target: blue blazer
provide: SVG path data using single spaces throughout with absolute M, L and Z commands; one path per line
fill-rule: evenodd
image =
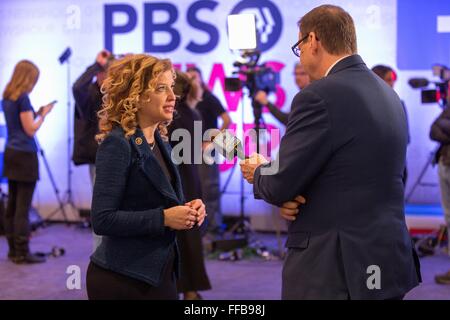
M 159 147 L 174 178 L 174 188 L 167 179 L 157 160 L 152 153 L 141 130 L 138 128 L 133 136 L 126 140 L 122 128 L 114 128 L 100 145 L 96 157 L 96 178 L 94 188 L 92 204 L 92 223 L 95 234 L 103 236 L 101 244 L 90 258 L 92 262 L 104 268 L 145 282 L 153 286 L 159 286 L 165 265 L 168 260 L 169 250 L 174 249 L 178 260 L 178 249 L 176 243 L 175 231 L 164 226 L 163 210 L 184 203 L 181 181 L 177 169 L 170 159 L 170 147 L 155 131 L 155 140 Z
M 262 175 L 262 166 L 256 170 L 254 178 L 254 195 L 278 206 L 302 194 L 306 199 L 306 204 L 300 206 L 297 219 L 289 226 L 287 244 L 289 254 L 284 266 L 283 295 L 285 299 L 319 298 L 331 299 L 336 297 L 328 294 L 327 288 L 343 284 L 351 299 L 383 299 L 403 295 L 418 284 L 419 276 L 417 260 L 405 221 L 404 208 L 404 186 L 402 180 L 405 165 L 406 149 L 408 138 L 406 116 L 400 100 L 396 93 L 371 71 L 366 66 L 359 55 L 353 55 L 342 60 L 334 66 L 327 77 L 312 83 L 294 97 L 286 131 L 280 145 L 278 171 L 272 175 Z M 381 289 L 370 289 L 367 284 L 372 264 L 381 269 Z

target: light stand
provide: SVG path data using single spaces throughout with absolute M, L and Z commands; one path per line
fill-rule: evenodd
M 35 140 L 38 148 L 38 152 L 39 152 L 44 162 L 45 167 L 51 182 L 56 198 L 58 202 L 59 206 L 56 210 L 51 213 L 46 217 L 45 221 L 47 224 L 50 220 L 50 218 L 58 212 L 61 211 L 62 214 L 64 218 L 64 220 L 68 225 L 69 221 L 66 212 L 64 208 L 64 205 L 60 197 L 59 190 L 57 186 L 52 173 L 46 157 L 45 156 L 44 151 L 40 145 L 36 137 Z
M 232 240 L 237 245 L 242 246 L 246 246 L 248 243 L 248 234 L 251 229 L 248 222 L 245 218 L 245 199 L 246 201 L 244 179 L 242 172 L 241 174 L 239 195 L 240 197 L 240 212 L 237 223 L 236 221 L 225 234 L 229 240 L 230 238 L 234 239 L 237 237 L 233 237 L 238 231 L 245 236 L 241 241 Z M 234 173 L 235 169 L 238 165 L 238 159 L 232 168 L 230 174 L 229 174 L 221 192 L 221 194 L 226 194 L 228 186 Z M 244 119 L 244 99 L 242 99 L 241 110 L 241 119 Z M 227 239 L 223 240 L 227 242 Z
M 240 191 L 241 196 L 240 199 L 240 215 L 238 221 L 231 227 L 229 231 L 231 234 L 239 230 L 240 232 L 244 234 L 246 239 L 249 240 L 249 234 L 254 234 L 249 222 L 245 218 L 245 210 L 244 212 L 245 205 L 244 184 L 244 178 L 241 172 Z M 262 115 L 262 105 L 253 99 L 253 95 L 251 94 L 253 111 L 256 137 L 256 152 L 259 153 L 259 144 L 260 146 L 259 136 L 261 127 Z M 244 119 L 244 102 L 242 105 L 242 119 Z M 233 171 L 235 167 L 234 165 Z
M 71 105 L 71 88 L 70 65 L 70 58 L 72 51 L 69 46 L 62 54 L 59 58 L 60 65 L 66 63 L 67 67 L 67 188 L 65 192 L 63 203 L 64 205 L 68 205 L 72 208 L 77 212 L 79 212 L 75 205 L 73 200 L 72 185 L 72 163 L 71 159 L 72 149 L 72 140 L 71 136 L 72 132 Z

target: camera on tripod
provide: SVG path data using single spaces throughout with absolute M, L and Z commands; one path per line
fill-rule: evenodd
M 257 46 L 256 27 L 255 16 L 251 14 L 228 15 L 228 26 L 229 46 L 231 50 L 241 50 L 241 58 L 232 65 L 238 68 L 233 74 L 238 76 L 225 79 L 225 91 L 238 91 L 245 87 L 249 90 L 249 94 L 252 98 L 257 91 L 262 90 L 268 92 L 275 92 L 276 86 L 279 82 L 279 73 L 275 72 L 272 68 L 265 63 L 258 64 L 261 54 L 256 48 Z
M 431 81 L 425 78 L 411 78 L 408 82 L 411 87 L 415 89 L 421 89 L 421 103 L 439 103 L 443 107 L 447 106 L 447 102 L 449 89 L 450 73 L 450 69 L 443 65 L 437 64 L 432 67 L 433 75 L 439 78 L 439 81 Z M 432 89 L 427 89 L 431 83 L 436 87 Z

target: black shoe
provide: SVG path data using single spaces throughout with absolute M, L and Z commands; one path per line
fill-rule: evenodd
M 8 248 L 9 246 L 8 254 L 8 258 L 9 260 L 13 260 L 16 255 L 16 252 L 14 244 L 14 238 L 11 236 L 7 236 Z
M 42 263 L 46 262 L 46 258 L 35 254 L 29 253 L 25 254 L 27 255 L 18 255 L 13 258 L 12 261 L 17 264 L 27 264 Z
M 447 273 L 440 275 L 436 275 L 435 278 L 435 282 L 439 284 L 450 285 L 450 271 L 447 272 Z
M 17 264 L 28 264 L 41 263 L 46 262 L 46 258 L 41 256 L 41 257 L 35 254 L 30 252 L 29 243 L 29 236 L 14 236 L 14 247 L 17 255 L 13 258 L 13 262 Z

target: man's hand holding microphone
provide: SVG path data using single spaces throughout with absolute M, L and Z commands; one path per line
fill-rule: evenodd
M 243 176 L 250 184 L 254 184 L 254 174 L 256 169 L 260 166 L 269 162 L 265 157 L 257 153 L 253 153 L 249 158 L 245 157 L 242 149 L 242 145 L 239 139 L 225 130 L 226 131 L 215 134 L 213 141 L 214 146 L 219 153 L 229 160 L 232 160 L 236 155 L 240 160 L 241 158 L 240 165 Z M 299 211 L 298 207 L 302 204 L 306 204 L 306 199 L 302 196 L 299 195 L 293 200 L 285 202 L 280 208 L 280 214 L 285 220 L 294 221 Z

